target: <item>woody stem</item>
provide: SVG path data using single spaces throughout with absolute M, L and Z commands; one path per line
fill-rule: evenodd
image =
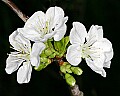
M 1 0 L 14 11 L 24 22 L 26 22 L 28 18 L 25 14 L 23 14 L 19 8 L 10 0 Z

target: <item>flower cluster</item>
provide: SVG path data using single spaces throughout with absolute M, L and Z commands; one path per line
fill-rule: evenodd
M 19 28 L 15 31 L 9 36 L 9 41 L 12 46 L 12 49 L 16 50 L 15 51 L 10 53 L 6 61 L 6 67 L 5 69 L 8 74 L 10 74 L 15 71 L 18 70 L 17 75 L 17 79 L 18 83 L 27 83 L 30 81 L 32 69 L 32 65 L 33 67 L 34 65 L 36 70 L 40 70 L 45 67 L 52 61 L 48 62 L 50 59 L 48 58 L 61 58 L 66 57 L 67 63 L 60 67 L 61 72 L 68 74 L 64 77 L 67 78 L 73 78 L 68 73 L 74 72 L 73 73 L 81 75 L 82 70 L 78 68 L 80 67 L 71 67 L 71 65 L 76 66 L 80 63 L 82 59 L 81 58 L 85 59 L 87 64 L 91 69 L 97 73 L 101 74 L 104 77 L 106 77 L 106 73 L 104 69 L 102 68 L 105 67 L 110 68 L 111 60 L 113 56 L 113 51 L 111 42 L 107 39 L 103 37 L 103 30 L 101 26 L 93 25 L 91 27 L 88 33 L 87 33 L 86 29 L 82 23 L 78 22 L 73 22 L 73 27 L 71 30 L 69 38 L 67 37 L 64 38 L 67 28 L 66 23 L 68 19 L 67 15 L 65 18 L 63 9 L 59 7 L 50 7 L 45 13 L 41 11 L 36 12 L 28 19 L 23 28 Z M 51 38 L 54 42 L 54 45 L 50 42 Z M 70 39 L 71 46 L 69 43 L 69 40 L 67 39 Z M 67 79 L 67 82 L 69 82 L 69 79 Z

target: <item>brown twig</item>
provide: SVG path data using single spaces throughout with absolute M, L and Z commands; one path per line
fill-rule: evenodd
M 1 0 L 10 7 L 21 19 L 25 22 L 27 21 L 28 17 L 20 11 L 20 9 L 10 0 Z

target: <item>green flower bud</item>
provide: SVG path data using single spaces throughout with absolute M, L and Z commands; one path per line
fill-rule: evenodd
M 45 55 L 45 51 L 44 49 L 40 55 L 40 57 L 47 57 L 46 53 Z
M 33 68 L 37 71 L 40 71 L 48 66 L 51 62 L 51 60 L 49 59 L 47 59 L 47 62 L 41 62 L 39 66 L 40 67 L 35 67 Z
M 60 67 L 60 71 L 64 73 L 66 73 L 66 69 L 64 65 L 63 65 L 61 66 Z
M 66 72 L 65 77 L 66 81 L 68 85 L 73 86 L 75 85 L 76 81 L 73 76 L 67 73 Z
M 81 68 L 77 67 L 71 67 L 72 72 L 77 75 L 81 75 L 83 71 L 82 70 Z
M 42 57 L 40 57 L 40 62 L 48 62 L 48 58 Z
M 53 58 L 57 55 L 54 53 L 53 53 L 49 56 L 49 58 Z
M 53 53 L 50 48 L 46 49 L 45 52 L 46 56 L 49 56 Z

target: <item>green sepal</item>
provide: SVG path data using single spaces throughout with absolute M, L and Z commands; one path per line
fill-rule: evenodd
M 45 53 L 45 48 L 40 55 L 40 57 L 47 57 L 47 55 Z
M 49 58 L 53 58 L 57 55 L 54 53 L 53 53 L 49 56 Z
M 34 68 L 36 71 L 40 71 L 48 66 L 51 62 L 51 60 L 47 58 L 40 58 L 40 63 L 39 67 L 34 67 Z
M 65 75 L 65 79 L 68 85 L 72 86 L 71 87 L 75 85 L 76 81 L 74 77 L 71 75 L 67 73 Z
M 44 57 L 40 57 L 40 62 L 48 62 L 49 59 Z
M 60 71 L 63 73 L 67 73 L 65 72 L 69 73 L 72 73 L 71 68 L 70 70 L 71 65 L 67 62 L 64 62 L 64 64 L 60 66 Z
M 68 48 L 66 48 L 69 42 L 69 36 L 67 36 L 63 38 L 59 41 L 54 41 L 54 44 L 55 50 L 59 53 L 58 56 L 61 57 L 63 56 L 67 49 Z
M 66 73 L 66 69 L 64 65 L 62 65 L 61 67 L 60 65 L 60 70 L 62 73 Z
M 81 75 L 83 72 L 81 68 L 77 67 L 71 67 L 72 72 L 77 75 Z
M 53 53 L 51 49 L 49 48 L 48 47 L 45 51 L 45 55 L 48 56 L 49 56 Z

